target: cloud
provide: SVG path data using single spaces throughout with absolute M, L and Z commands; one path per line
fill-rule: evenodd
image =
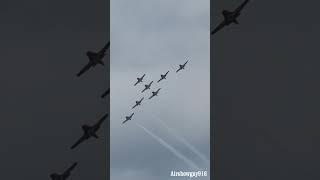
M 205 170 L 210 168 L 184 144 L 173 136 L 153 117 L 157 117 L 162 120 L 180 136 L 185 139 L 207 157 L 209 157 L 210 94 L 209 43 L 209 0 L 201 0 L 197 1 L 189 0 L 171 0 L 153 1 L 145 0 L 129 1 L 111 1 L 111 50 L 111 75 L 110 79 L 111 85 L 111 166 L 114 170 L 112 177 L 119 178 L 122 170 L 128 170 L 133 178 L 150 179 L 169 179 L 168 173 L 174 169 L 192 170 L 182 161 L 135 125 L 134 121 L 146 127 L 175 148 L 175 149 Z M 185 62 L 187 57 L 191 59 L 184 70 L 178 73 L 175 72 L 179 65 Z M 134 87 L 135 79 L 146 73 L 144 82 Z M 161 89 L 158 96 L 150 100 L 147 99 L 153 91 L 160 87 Z M 153 80 L 154 82 L 149 90 L 142 94 L 140 91 L 144 88 L 144 84 L 148 83 Z M 131 111 L 135 101 L 145 97 L 142 105 Z M 122 125 L 123 118 L 135 111 L 133 119 Z M 155 82 L 168 70 L 170 71 L 166 79 L 160 83 Z

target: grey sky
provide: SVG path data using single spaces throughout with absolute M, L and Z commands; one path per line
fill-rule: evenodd
M 166 128 L 161 125 L 159 119 L 163 121 L 179 135 L 185 138 L 209 159 L 209 135 L 210 101 L 209 36 L 209 16 L 210 12 L 209 5 L 209 0 L 201 0 L 196 2 L 191 0 L 181 0 L 173 1 L 167 0 L 159 1 L 139 0 L 135 1 L 113 0 L 111 4 L 111 50 L 111 113 L 111 180 L 118 180 L 128 177 L 132 179 L 169 179 L 170 170 L 191 170 L 185 162 L 180 159 L 141 129 L 134 123 L 137 122 L 165 141 L 191 160 L 200 167 L 208 170 L 209 166 L 200 158 L 168 132 Z M 185 69 L 177 74 L 175 73 L 179 64 L 183 64 L 188 57 L 190 60 Z M 145 97 L 143 104 L 132 112 L 131 108 L 141 97 Z M 144 88 L 144 84 L 148 83 L 153 80 L 152 89 L 143 93 L 139 92 Z M 161 87 L 159 96 L 148 101 L 151 92 Z M 135 79 L 146 73 L 144 82 L 134 87 Z M 125 117 L 131 113 L 135 112 L 133 119 L 124 125 L 121 124 Z M 170 71 L 166 80 L 159 83 L 155 82 L 168 70 Z

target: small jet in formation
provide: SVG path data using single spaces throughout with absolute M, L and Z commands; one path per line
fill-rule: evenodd
M 127 119 L 121 123 L 123 124 L 128 121 L 132 119 L 132 116 L 135 114 L 133 113 L 129 116 L 124 117 Z
M 50 178 L 53 180 L 65 180 L 71 175 L 71 171 L 73 171 L 73 170 L 77 165 L 77 163 L 73 163 L 73 165 L 66 170 L 66 171 L 61 174 L 55 173 L 50 174 Z
M 153 82 L 152 80 L 150 83 L 145 85 L 145 87 L 142 91 L 142 93 L 147 90 L 150 89 L 151 86 Z
M 231 12 L 227 10 L 223 10 L 222 13 L 224 17 L 224 19 L 211 33 L 212 36 L 214 34 L 226 26 L 229 26 L 231 23 L 238 24 L 240 23 L 237 20 L 241 13 L 240 13 L 241 11 L 249 1 L 250 0 L 245 0 L 240 6 L 233 11 Z
M 185 66 L 188 62 L 187 60 L 183 65 L 179 65 L 179 69 L 175 72 L 177 73 L 181 70 L 185 68 Z
M 102 60 L 105 56 L 106 52 L 109 48 L 110 46 L 110 42 L 108 42 L 99 52 L 95 52 L 89 51 L 85 54 L 88 56 L 89 60 L 88 64 L 80 70 L 80 71 L 77 75 L 77 77 L 79 77 L 88 70 L 92 67 L 94 67 L 98 64 L 100 64 L 104 66 L 104 62 Z
M 138 106 L 141 105 L 142 100 L 143 102 L 144 96 L 143 99 L 142 97 L 140 101 L 136 101 L 136 104 L 131 108 L 133 109 Z
M 161 73 L 161 78 L 157 81 L 158 83 L 162 80 L 167 78 L 166 77 L 169 72 L 168 70 L 163 76 Z
M 137 77 L 137 82 L 133 85 L 135 86 L 139 83 L 143 82 L 143 78 L 145 77 L 145 73 L 142 77 L 138 78 Z
M 157 91 L 153 91 L 152 94 L 153 95 L 149 97 L 149 99 L 154 98 L 152 97 L 157 96 L 161 88 L 160 87 Z
M 104 92 L 101 96 L 101 98 L 103 98 L 107 96 L 109 93 L 110 95 L 110 88 Z
M 71 149 L 74 149 L 75 148 L 80 144 L 86 140 L 87 140 L 92 137 L 97 138 L 98 138 L 97 134 L 96 134 L 99 129 L 101 125 L 105 120 L 108 116 L 108 113 L 106 114 L 101 118 L 100 119 L 95 125 L 91 126 L 87 125 L 83 125 L 82 128 L 82 129 L 84 133 L 80 139 L 78 139 L 78 140 L 75 144 L 71 146 Z

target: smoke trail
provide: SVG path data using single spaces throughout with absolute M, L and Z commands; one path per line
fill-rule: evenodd
M 183 155 L 173 147 L 166 142 L 162 139 L 154 134 L 150 131 L 141 125 L 137 123 L 136 124 L 136 125 L 143 129 L 145 132 L 151 136 L 156 140 L 162 145 L 165 147 L 179 158 L 186 162 L 189 166 L 198 170 L 200 170 L 200 168 L 194 163 L 186 157 Z
M 159 118 L 157 118 L 153 116 L 155 118 L 163 125 L 161 126 L 164 126 L 169 132 L 171 134 L 177 139 L 181 142 L 186 146 L 201 159 L 205 162 L 205 163 L 210 164 L 210 161 L 199 151 L 185 139 L 177 134 L 173 129 L 169 128 L 169 126 L 163 121 Z

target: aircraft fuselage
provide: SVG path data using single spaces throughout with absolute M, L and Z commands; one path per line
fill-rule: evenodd
M 100 64 L 104 65 L 103 60 L 102 62 L 102 57 L 103 59 L 104 55 L 100 55 L 99 53 L 89 52 L 91 51 L 87 52 L 87 55 L 93 67 L 94 66 L 98 64 Z
M 226 10 L 225 9 L 222 13 L 224 17 L 226 25 L 230 25 L 232 23 L 237 23 L 237 19 L 236 19 L 240 14 L 241 13 L 231 12 Z

